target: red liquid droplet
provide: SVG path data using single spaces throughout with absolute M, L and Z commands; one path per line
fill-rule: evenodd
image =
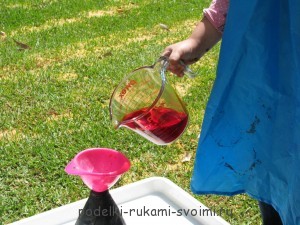
M 146 114 L 147 108 L 140 109 L 124 116 L 122 121 L 126 121 L 144 114 L 141 118 L 137 119 L 134 121 L 125 122 L 124 125 L 134 130 L 139 131 L 138 133 L 146 135 L 151 137 L 156 143 L 161 144 L 166 144 L 171 142 L 178 138 L 184 130 L 187 124 L 188 120 L 188 115 L 183 112 L 179 112 L 169 108 L 159 107 L 155 107 L 150 110 Z

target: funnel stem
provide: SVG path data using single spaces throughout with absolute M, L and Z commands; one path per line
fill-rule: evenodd
M 101 192 L 96 192 L 92 190 L 88 199 L 83 209 L 79 211 L 79 216 L 77 220 L 75 225 L 126 225 L 126 224 L 120 212 L 118 207 L 110 194 L 108 190 Z

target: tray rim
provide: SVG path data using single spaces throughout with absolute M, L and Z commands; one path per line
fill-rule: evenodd
M 201 209 L 210 209 L 187 192 L 174 183 L 168 179 L 164 177 L 151 177 L 110 190 L 110 192 L 116 203 L 118 205 L 124 204 L 129 201 L 133 201 L 149 194 L 161 194 L 165 196 L 173 203 L 181 208 L 190 209 L 201 206 Z M 71 203 L 37 214 L 30 217 L 19 220 L 7 225 L 40 225 L 41 223 L 44 225 L 55 225 L 67 223 L 75 220 L 78 216 L 78 209 L 83 208 L 87 198 Z M 206 216 L 196 216 L 192 219 L 201 223 L 206 223 L 216 225 L 231 225 L 222 218 L 215 215 L 210 217 Z M 134 199 L 130 193 L 134 193 Z M 126 195 L 123 194 L 125 191 Z

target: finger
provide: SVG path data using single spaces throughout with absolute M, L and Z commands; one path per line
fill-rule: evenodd
M 177 51 L 172 51 L 170 55 L 169 56 L 169 60 L 170 64 L 175 65 L 179 64 L 180 58 L 181 58 L 181 54 Z
M 163 52 L 161 55 L 162 56 L 169 57 L 170 56 L 172 52 L 172 48 L 171 47 L 167 47 Z
M 179 64 L 169 64 L 168 69 L 170 71 L 178 76 L 182 77 L 184 74 L 184 66 L 183 66 Z

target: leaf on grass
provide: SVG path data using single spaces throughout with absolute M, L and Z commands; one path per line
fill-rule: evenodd
M 2 41 L 6 40 L 7 35 L 6 34 L 4 31 L 0 31 L 1 40 L 4 40 Z
M 111 51 L 109 51 L 105 53 L 98 58 L 102 59 L 106 57 L 112 56 L 113 55 Z
M 117 12 L 119 13 L 123 13 L 124 11 L 125 10 L 121 8 L 117 8 Z
M 19 50 L 23 50 L 30 49 L 30 45 L 29 47 L 28 45 L 18 41 L 14 39 L 13 40 L 17 45 L 19 48 Z
M 190 152 L 186 152 L 182 160 L 182 162 L 189 162 L 191 160 L 192 154 Z
M 105 53 L 104 52 L 103 57 L 105 57 L 112 56 L 112 52 L 110 51 Z
M 168 26 L 167 25 L 160 23 L 162 24 L 159 24 L 161 28 L 165 30 L 170 31 Z
M 47 114 L 51 116 L 57 116 L 60 114 L 58 112 L 53 109 L 50 109 Z

